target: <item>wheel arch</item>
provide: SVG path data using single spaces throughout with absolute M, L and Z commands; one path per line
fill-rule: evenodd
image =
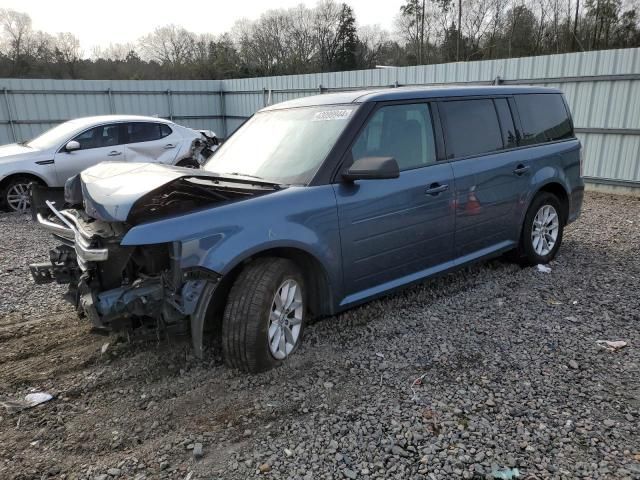
M 8 175 L 1 180 L 0 181 L 0 189 L 4 188 L 10 180 L 19 177 L 27 177 L 32 179 L 41 183 L 45 186 L 49 186 L 48 185 L 47 181 L 41 176 L 32 172 L 15 172 Z
M 317 293 L 310 297 L 310 309 L 312 316 L 322 316 L 334 313 L 334 297 L 328 272 L 320 260 L 310 253 L 300 248 L 286 246 L 288 247 L 273 247 L 254 252 L 238 261 L 222 276 L 217 284 L 210 284 L 205 288 L 199 301 L 195 314 L 191 316 L 191 335 L 195 353 L 197 357 L 202 358 L 203 340 L 204 330 L 208 328 L 215 333 L 221 333 L 222 318 L 230 290 L 242 270 L 254 260 L 259 258 L 272 257 L 285 258 L 294 262 L 299 268 L 304 277 L 309 292 Z
M 551 181 L 539 187 L 537 191 L 532 196 L 529 201 L 528 209 L 536 195 L 541 192 L 546 192 L 554 195 L 559 201 L 562 208 L 562 215 L 563 225 L 567 225 L 568 216 L 570 207 L 569 202 L 569 194 L 566 188 L 558 181 Z
M 242 269 L 248 264 L 257 258 L 272 257 L 286 258 L 294 262 L 300 269 L 307 284 L 308 291 L 317 293 L 310 300 L 310 310 L 314 316 L 321 316 L 333 313 L 333 294 L 329 274 L 326 268 L 316 256 L 304 249 L 290 246 L 272 247 L 254 252 L 236 263 L 222 278 L 216 291 L 220 290 L 225 299 L 228 291 Z

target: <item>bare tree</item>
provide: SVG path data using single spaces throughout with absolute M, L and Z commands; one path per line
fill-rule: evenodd
M 71 78 L 75 78 L 77 71 L 77 65 L 80 61 L 82 57 L 82 51 L 80 45 L 79 39 L 71 33 L 65 32 L 63 33 L 58 33 L 55 38 L 54 51 L 57 60 L 66 67 L 67 71 Z
M 141 52 L 144 58 L 151 60 L 170 67 L 177 67 L 191 62 L 193 58 L 195 40 L 194 34 L 181 27 L 172 24 L 156 28 L 152 33 L 140 39 L 139 43 Z
M 31 48 L 32 34 L 31 19 L 27 14 L 8 9 L 0 9 L 0 26 L 2 29 L 2 39 L 0 42 L 0 49 L 12 62 L 13 71 L 17 73 L 20 69 L 20 64 L 24 56 L 26 56 Z

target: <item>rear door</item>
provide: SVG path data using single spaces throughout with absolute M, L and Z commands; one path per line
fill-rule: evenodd
M 439 102 L 438 106 L 443 126 L 446 152 L 453 168 L 455 179 L 456 228 L 455 237 L 455 256 L 461 262 L 512 246 L 517 240 L 516 231 L 513 227 L 518 221 L 518 205 L 526 199 L 529 181 L 530 166 L 524 155 L 508 150 L 517 147 L 517 137 L 508 98 L 467 98 Z
M 169 125 L 163 123 L 149 122 L 131 122 L 126 124 L 126 129 L 127 141 L 125 151 L 127 161 L 140 162 L 151 162 L 169 164 L 174 163 L 182 141 L 182 137 Z
M 350 164 L 354 159 L 373 156 L 393 156 L 401 169 L 399 178 L 380 180 L 360 180 L 352 183 L 342 182 L 335 184 L 341 237 L 344 281 L 346 298 L 341 303 L 347 305 L 423 277 L 439 265 L 452 259 L 453 215 L 451 208 L 453 185 L 453 173 L 450 163 L 437 163 L 435 136 L 430 106 L 426 103 L 380 105 L 371 115 L 349 151 L 346 163 Z
M 124 160 L 123 124 L 115 123 L 93 127 L 79 134 L 71 140 L 77 141 L 80 145 L 80 149 L 68 152 L 64 146 L 56 153 L 54 161 L 59 183 L 63 184 L 68 178 L 95 164 L 108 160 L 117 161 Z

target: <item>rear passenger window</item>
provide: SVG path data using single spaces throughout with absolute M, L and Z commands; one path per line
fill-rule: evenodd
M 439 110 L 443 117 L 445 126 L 445 135 L 447 154 L 448 158 L 457 158 L 486 153 L 502 149 L 503 145 L 502 136 L 495 107 L 492 99 L 480 99 L 476 100 L 445 101 L 439 104 Z
M 564 139 L 573 137 L 573 133 L 570 118 L 560 94 L 528 94 L 526 95 L 515 95 L 515 100 L 523 130 L 522 134 L 521 145 L 530 145 Z
M 152 123 L 137 122 L 127 124 L 128 136 L 128 143 L 136 143 L 157 140 L 166 137 L 172 133 L 170 127 L 164 124 L 156 123 Z
M 429 105 L 425 103 L 416 104 L 384 106 L 377 110 L 368 122 L 353 146 L 351 152 L 354 161 L 364 157 L 395 157 L 401 171 L 422 167 L 435 162 L 436 158 L 434 137 Z

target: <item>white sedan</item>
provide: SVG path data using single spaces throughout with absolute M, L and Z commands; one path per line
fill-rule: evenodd
M 0 206 L 15 211 L 26 211 L 29 206 L 29 183 L 36 182 L 51 187 L 62 187 L 68 178 L 102 161 L 152 162 L 189 167 L 198 167 L 200 151 L 204 142 L 211 140 L 211 132 L 200 132 L 160 118 L 152 117 L 120 115 L 109 115 L 74 119 L 56 126 L 30 141 L 0 146 Z M 212 144 L 217 144 L 217 138 Z

